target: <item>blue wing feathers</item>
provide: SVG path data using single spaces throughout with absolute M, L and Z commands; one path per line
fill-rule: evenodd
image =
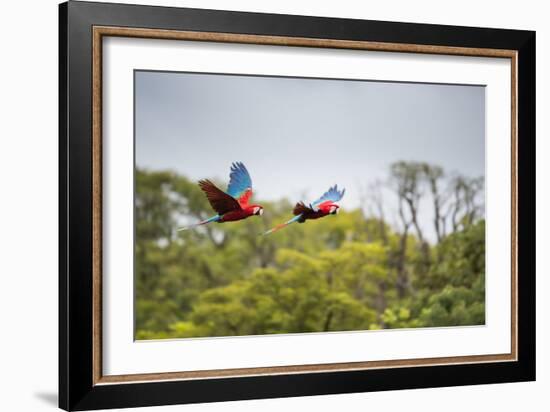
M 245 193 L 247 189 L 252 188 L 252 182 L 248 171 L 245 166 L 242 162 L 234 162 L 231 167 L 230 172 L 230 181 L 227 189 L 227 193 L 234 198 L 238 198 Z
M 328 191 L 324 193 L 321 197 L 312 203 L 311 206 L 314 208 L 320 204 L 326 201 L 338 202 L 342 199 L 345 193 L 345 188 L 339 191 L 338 188 L 337 184 L 333 185 L 335 186 L 330 187 Z

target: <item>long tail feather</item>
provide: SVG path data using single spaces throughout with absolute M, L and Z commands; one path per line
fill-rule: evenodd
M 299 220 L 301 216 L 301 214 L 294 217 L 288 221 L 284 223 L 280 224 L 269 230 L 264 233 L 264 235 L 268 235 L 277 231 Z
M 183 231 L 192 229 L 202 225 L 208 224 L 209 223 L 218 221 L 220 218 L 219 214 L 210 218 L 194 224 L 190 225 L 190 226 L 178 228 L 177 231 Z

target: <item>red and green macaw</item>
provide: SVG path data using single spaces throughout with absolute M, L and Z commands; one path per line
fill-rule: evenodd
M 278 225 L 264 233 L 266 235 L 277 231 L 295 222 L 303 223 L 307 220 L 311 220 L 321 218 L 330 215 L 338 214 L 339 206 L 336 202 L 340 201 L 344 195 L 345 189 L 339 191 L 337 185 L 334 185 L 318 199 L 308 206 L 306 206 L 304 202 L 298 202 L 295 206 L 293 210 L 294 217 L 285 223 Z
M 226 192 L 223 191 L 208 179 L 201 180 L 197 183 L 206 196 L 211 206 L 217 214 L 207 219 L 187 227 L 178 229 L 178 231 L 190 229 L 195 227 L 213 222 L 221 223 L 241 220 L 255 215 L 260 217 L 263 213 L 263 206 L 256 204 L 250 204 L 249 201 L 253 194 L 251 178 L 245 166 L 242 162 L 237 162 L 232 164 L 230 171 L 230 181 Z

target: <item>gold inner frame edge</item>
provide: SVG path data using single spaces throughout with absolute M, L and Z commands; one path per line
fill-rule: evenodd
M 344 40 L 206 32 L 103 26 L 94 26 L 92 36 L 92 187 L 93 193 L 92 220 L 93 332 L 93 385 L 176 380 L 205 379 L 252 376 L 328 372 L 391 368 L 517 361 L 518 342 L 517 331 L 517 195 L 518 191 L 517 160 L 517 54 L 516 50 L 459 47 Z M 104 36 L 232 43 L 360 50 L 408 53 L 506 58 L 511 59 L 511 167 L 512 209 L 511 222 L 512 232 L 511 247 L 511 352 L 507 354 L 497 354 L 354 362 L 226 369 L 117 375 L 103 375 L 102 370 L 102 189 L 102 40 Z

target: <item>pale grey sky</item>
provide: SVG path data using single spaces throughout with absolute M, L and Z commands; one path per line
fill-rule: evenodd
M 341 203 L 343 208 L 355 208 L 361 206 L 359 186 L 387 176 L 390 163 L 400 160 L 424 161 L 442 166 L 448 172 L 458 172 L 471 177 L 484 175 L 485 90 L 483 86 L 442 85 L 318 79 L 310 79 L 137 71 L 135 75 L 135 117 L 136 163 L 138 167 L 153 170 L 174 170 L 192 179 L 216 178 L 227 183 L 231 161 L 244 161 L 252 177 L 256 199 L 281 199 L 312 201 L 335 183 L 348 190 Z M 431 216 L 426 212 L 422 218 L 429 227 Z

